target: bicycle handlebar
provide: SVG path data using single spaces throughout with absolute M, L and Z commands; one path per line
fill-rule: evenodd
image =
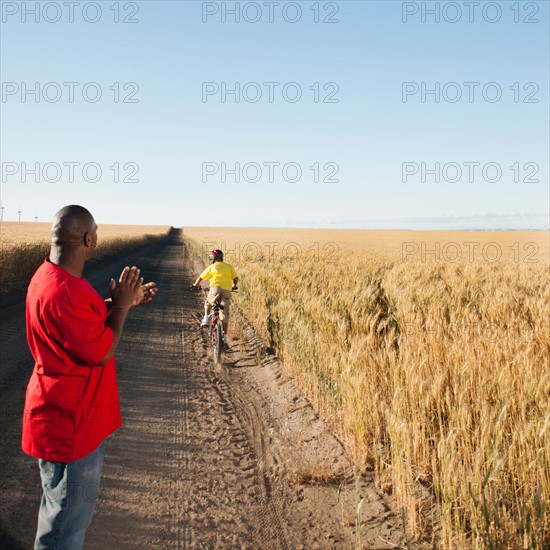
M 196 290 L 197 291 L 203 290 L 201 291 L 205 291 L 209 290 L 207 288 L 197 287 L 191 284 L 190 286 L 190 290 L 192 291 Z M 238 292 L 238 287 L 236 287 L 230 290 L 234 293 Z

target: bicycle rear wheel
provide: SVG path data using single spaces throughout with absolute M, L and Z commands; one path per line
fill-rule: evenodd
M 219 364 L 221 362 L 223 346 L 223 335 L 222 326 L 219 321 L 214 328 L 213 349 L 214 359 L 215 363 Z

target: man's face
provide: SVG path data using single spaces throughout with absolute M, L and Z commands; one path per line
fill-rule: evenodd
M 98 237 L 98 232 L 97 234 L 98 227 L 94 220 L 92 221 L 92 225 L 90 230 L 86 233 L 85 240 L 85 259 L 88 260 L 92 255 L 97 245 Z
M 93 248 L 95 249 L 97 245 L 98 239 L 98 227 L 94 220 L 93 225 L 93 229 L 91 233 L 93 238 Z

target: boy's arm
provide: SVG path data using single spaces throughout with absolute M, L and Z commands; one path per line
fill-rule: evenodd
M 199 275 L 195 281 L 192 286 L 196 287 L 200 284 L 202 280 L 206 280 L 210 278 L 211 277 L 210 270 L 210 266 L 209 266 Z
M 233 280 L 232 278 L 233 284 L 233 289 L 237 288 L 237 284 L 239 279 L 238 278 L 235 270 L 232 266 L 232 272 Z

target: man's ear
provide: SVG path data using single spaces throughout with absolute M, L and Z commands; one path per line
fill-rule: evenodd
M 91 233 L 90 232 L 86 232 L 83 237 L 83 240 L 86 247 L 90 247 L 93 246 L 93 237 Z

